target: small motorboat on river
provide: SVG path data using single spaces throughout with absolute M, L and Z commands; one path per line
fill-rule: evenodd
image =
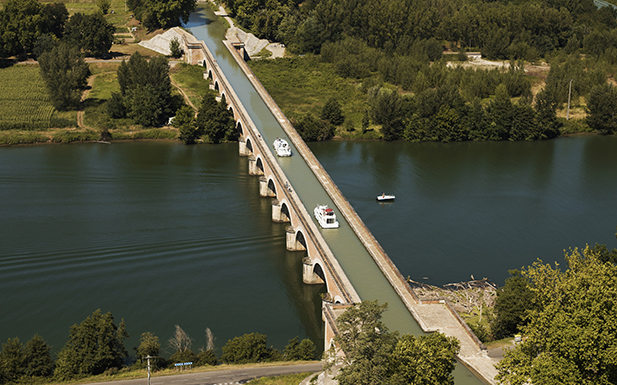
M 314 213 L 315 217 L 322 228 L 326 229 L 335 228 L 339 228 L 339 223 L 336 219 L 336 216 L 333 210 L 326 205 L 317 205 L 315 209 L 314 208 Z
M 274 151 L 276 152 L 277 156 L 282 157 L 287 157 L 291 156 L 291 151 L 290 147 L 287 142 L 283 139 L 277 137 L 273 144 Z
M 382 195 L 376 197 L 377 202 L 378 201 L 383 201 L 381 202 L 388 201 L 393 201 L 395 200 L 395 196 L 393 195 L 388 195 L 384 193 L 382 193 Z

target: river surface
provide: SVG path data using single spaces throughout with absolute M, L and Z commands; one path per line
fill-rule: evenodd
M 604 137 L 588 135 L 538 142 L 471 142 L 450 144 L 393 142 L 351 142 L 311 143 L 310 147 L 404 276 L 408 276 L 417 281 L 440 285 L 485 277 L 502 286 L 508 275 L 508 269 L 519 269 L 532 263 L 539 258 L 547 263 L 564 262 L 564 249 L 600 243 L 616 249 L 617 203 L 617 136 Z M 397 195 L 395 203 L 376 203 L 375 197 L 383 192 Z
M 126 142 L 109 145 L 93 144 L 52 145 L 0 148 L 0 341 L 17 336 L 24 342 L 38 332 L 58 350 L 66 341 L 70 327 L 99 308 L 126 320 L 131 337 L 126 347 L 136 346 L 141 332 L 154 331 L 164 343 L 179 323 L 195 340 L 195 350 L 205 344 L 204 328 L 212 328 L 219 347 L 235 336 L 253 332 L 265 333 L 270 343 L 281 350 L 293 336 L 308 337 L 322 347 L 323 330 L 318 292 L 324 287 L 302 285 L 300 253 L 285 251 L 284 225 L 271 222 L 270 200 L 259 197 L 258 177 L 247 176 L 247 159 L 237 155 L 237 144 L 186 146 L 170 142 Z M 548 262 L 563 261 L 563 249 L 597 242 L 616 247 L 617 137 L 583 136 L 531 143 L 464 143 L 456 144 L 360 142 L 311 143 L 312 149 L 403 274 L 438 284 L 467 280 L 471 274 L 502 283 L 509 269 L 529 265 L 539 256 Z M 398 195 L 392 204 L 378 204 L 373 198 L 383 190 Z

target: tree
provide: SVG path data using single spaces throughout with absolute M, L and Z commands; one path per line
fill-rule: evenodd
M 251 333 L 228 340 L 227 344 L 221 348 L 223 352 L 221 360 L 227 363 L 234 363 L 238 364 L 249 363 L 266 362 L 270 360 L 273 354 L 273 349 L 267 347 L 266 341 L 267 339 L 266 335 L 258 333 Z
M 6 343 L 2 344 L 2 350 L 0 353 L 0 382 L 17 382 L 25 373 L 25 361 L 23 345 L 16 336 L 14 339 L 9 338 Z
M 454 379 L 452 373 L 456 365 L 456 355 L 460 348 L 458 340 L 453 337 L 447 337 L 439 332 L 417 337 L 412 335 L 405 335 L 400 338 L 393 352 L 393 373 L 392 384 L 412 384 L 437 385 L 454 384 Z
M 507 139 L 512 126 L 513 108 L 511 101 L 504 84 L 500 84 L 496 89 L 495 99 L 489 104 L 487 109 L 488 115 L 491 121 L 488 130 L 488 139 L 495 141 Z
M 191 347 L 193 340 L 188 335 L 179 325 L 175 325 L 175 330 L 173 335 L 168 341 L 169 346 L 176 352 L 180 352 L 189 351 Z
M 152 58 L 149 62 L 137 52 L 130 57 L 129 62 L 123 61 L 117 71 L 118 81 L 120 88 L 120 94 L 112 94 L 112 98 L 108 104 L 108 111 L 112 117 L 122 117 L 126 115 L 136 123 L 145 126 L 156 126 L 169 116 L 178 108 L 176 100 L 171 96 L 171 82 L 169 78 L 169 67 L 167 59 L 161 56 Z
M 313 342 L 309 339 L 304 339 L 300 342 L 298 342 L 298 337 L 294 337 L 293 339 L 289 340 L 289 344 L 285 348 L 283 352 L 283 356 L 285 360 L 289 361 L 302 360 L 315 360 L 315 346 Z
M 341 107 L 339 103 L 336 98 L 330 98 L 326 103 L 322 109 L 321 114 L 321 119 L 326 120 L 336 126 L 342 124 L 345 118 L 342 112 Z
M 78 325 L 73 325 L 70 329 L 69 340 L 59 353 L 57 361 L 55 374 L 58 379 L 63 380 L 90 375 L 100 374 L 111 368 L 120 368 L 128 354 L 122 342 L 129 337 L 124 320 L 116 326 L 113 315 L 109 312 L 103 315 L 99 308 Z
M 375 96 L 369 99 L 370 109 L 370 117 L 373 122 L 382 125 L 382 133 L 385 140 L 395 140 L 400 138 L 403 133 L 403 127 L 402 119 L 403 115 L 402 108 L 402 102 L 401 98 L 396 92 L 385 89 L 382 89 L 377 92 Z
M 503 360 L 497 365 L 499 372 L 497 380 L 515 385 L 521 385 L 525 383 L 544 384 L 613 384 L 617 382 L 617 364 L 614 353 L 617 348 L 617 266 L 609 262 L 603 262 L 598 254 L 588 246 L 581 255 L 576 248 L 565 255 L 568 269 L 562 272 L 557 263 L 554 268 L 540 260 L 522 271 L 522 275 L 529 280 L 531 289 L 534 295 L 533 309 L 528 312 L 528 324 L 521 328 L 526 339 L 505 355 Z
M 379 305 L 377 301 L 365 301 L 346 310 L 336 321 L 339 333 L 335 338 L 335 342 L 345 354 L 344 364 L 336 378 L 341 385 L 362 384 L 454 384 L 452 373 L 456 362 L 455 357 L 459 349 L 459 342 L 454 338 L 435 333 L 418 337 L 407 334 L 398 339 L 398 333 L 390 333 L 381 320 L 382 314 L 387 308 L 387 304 Z
M 196 0 L 146 0 L 138 1 L 132 0 L 129 5 L 139 19 L 150 29 L 162 28 L 166 29 L 171 27 L 180 25 L 180 21 L 187 24 L 190 14 L 195 10 L 196 4 Z
M 510 277 L 506 279 L 504 287 L 497 291 L 497 296 L 494 309 L 495 313 L 495 318 L 491 325 L 491 329 L 495 339 L 500 339 L 512 336 L 518 332 L 520 327 L 526 324 L 525 319 L 525 315 L 531 308 L 534 299 L 534 295 L 529 286 L 529 281 L 517 270 L 509 270 Z
M 52 3 L 44 5 L 41 11 L 44 19 L 44 29 L 45 33 L 52 34 L 60 40 L 63 36 L 66 22 L 69 18 L 69 14 L 67 9 L 64 3 Z
M 232 141 L 237 139 L 237 134 L 232 113 L 227 108 L 227 104 L 223 95 L 220 102 L 216 102 L 216 97 L 212 94 L 207 94 L 203 98 L 199 108 L 196 120 L 196 125 L 200 135 L 205 135 L 208 142 L 213 143 L 219 143 L 223 141 Z
M 66 43 L 62 42 L 51 50 L 43 53 L 39 58 L 39 63 L 42 76 L 52 100 L 54 107 L 60 110 L 75 108 L 79 105 L 82 90 L 85 88 L 90 72 L 89 68 L 85 62 L 82 55 L 77 48 L 71 47 Z
M 149 356 L 155 357 L 160 355 L 160 344 L 158 336 L 151 332 L 143 332 L 140 338 L 140 345 L 135 349 L 136 353 L 136 358 L 140 360 L 140 362 L 144 363 L 146 357 Z
M 306 141 L 323 141 L 331 139 L 334 134 L 334 126 L 323 120 L 319 119 L 309 112 L 301 117 L 298 121 L 292 122 L 295 128 L 302 138 Z
M 170 42 L 170 47 L 171 57 L 174 58 L 180 58 L 182 55 L 182 50 L 180 44 L 180 43 L 177 37 L 174 37 Z
M 57 44 L 56 40 L 52 34 L 43 34 L 38 37 L 36 41 L 32 52 L 37 59 L 43 53 L 47 51 L 51 51 Z
M 10 0 L 5 3 L 0 15 L 0 32 L 4 45 L 4 51 L 7 56 L 18 55 L 24 55 L 32 50 L 38 36 L 45 32 L 43 29 L 43 23 L 44 19 L 41 13 L 43 7 L 37 0 Z
M 111 6 L 111 0 L 97 0 L 96 3 L 99 9 L 103 15 L 107 14 Z
M 51 355 L 51 348 L 40 335 L 36 334 L 33 338 L 26 342 L 23 353 L 25 364 L 25 374 L 30 377 L 47 377 L 52 375 L 54 367 L 54 362 Z
M 587 124 L 593 129 L 598 131 L 603 134 L 609 134 L 617 132 L 617 89 L 609 84 L 603 84 L 605 85 L 594 87 L 591 91 L 587 103 L 588 114 L 587 119 Z
M 112 45 L 113 41 L 113 35 L 115 31 L 115 27 L 105 19 L 104 15 L 100 11 L 95 13 L 86 15 L 81 13 L 77 13 L 72 16 L 66 24 L 65 34 L 65 38 L 74 45 L 94 56 L 99 56 L 108 52 Z
M 197 129 L 195 125 L 195 113 L 193 109 L 189 106 L 182 106 L 176 113 L 176 115 L 173 119 L 173 125 L 178 128 L 179 135 L 179 139 L 185 144 L 193 144 L 198 137 L 200 133 Z
M 387 304 L 379 305 L 377 301 L 364 301 L 357 305 L 349 308 L 336 320 L 339 333 L 334 340 L 345 354 L 344 365 L 336 378 L 341 385 L 362 384 L 378 384 L 382 383 L 391 376 L 390 365 L 390 358 L 397 341 L 397 334 L 389 332 L 381 320 L 382 314 L 387 308 Z

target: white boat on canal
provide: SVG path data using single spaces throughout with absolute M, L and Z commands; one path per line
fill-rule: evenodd
M 326 205 L 317 205 L 314 210 L 314 214 L 321 227 L 325 229 L 337 228 L 339 227 L 339 223 L 336 218 L 335 212 Z
M 280 157 L 286 157 L 291 156 L 291 149 L 288 143 L 284 139 L 276 137 L 278 138 L 274 141 L 273 146 L 275 153 Z

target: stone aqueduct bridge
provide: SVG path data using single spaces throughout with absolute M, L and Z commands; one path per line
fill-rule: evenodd
M 308 284 L 325 284 L 329 298 L 323 299 L 322 314 L 325 324 L 325 349 L 329 349 L 337 332 L 335 320 L 349 305 L 360 302 L 360 298 L 324 239 L 309 213 L 288 181 L 283 170 L 239 99 L 206 45 L 185 31 L 179 30 L 183 33 L 188 62 L 205 66 L 205 77 L 211 79 L 210 87 L 219 93 L 219 101 L 224 96 L 229 108 L 233 113 L 239 135 L 239 154 L 249 158 L 249 174 L 259 176 L 260 196 L 272 198 L 272 221 L 289 223 L 286 229 L 286 248 L 291 251 L 306 251 L 307 256 L 303 259 L 303 281 Z M 438 331 L 457 338 L 462 346 L 457 358 L 487 384 L 496 384 L 494 378 L 497 373 L 493 363 L 486 354 L 486 349 L 465 323 L 448 304 L 442 301 L 422 302 L 417 298 L 404 278 L 313 154 L 245 63 L 246 57 L 243 44 L 225 40 L 226 47 L 234 54 L 239 65 L 278 121 L 299 153 L 317 178 L 411 314 L 425 332 Z
M 186 35 L 185 43 L 190 54 L 189 61 L 198 63 L 204 66 L 206 70 L 204 76 L 211 80 L 210 87 L 218 92 L 218 101 L 224 97 L 229 109 L 233 114 L 239 134 L 239 155 L 249 157 L 249 174 L 259 176 L 259 192 L 261 196 L 272 198 L 272 221 L 277 222 L 287 222 L 286 233 L 286 246 L 288 251 L 306 251 L 307 256 L 303 260 L 303 281 L 307 284 L 326 284 L 329 305 L 324 307 L 323 317 L 325 322 L 325 348 L 328 349 L 336 332 L 335 320 L 338 309 L 342 309 L 351 304 L 361 302 L 360 298 L 319 231 L 316 224 L 287 179 L 284 172 L 270 149 L 270 145 L 264 140 L 209 50 L 204 43 Z M 243 45 L 226 42 L 231 51 L 237 55 L 245 56 Z

